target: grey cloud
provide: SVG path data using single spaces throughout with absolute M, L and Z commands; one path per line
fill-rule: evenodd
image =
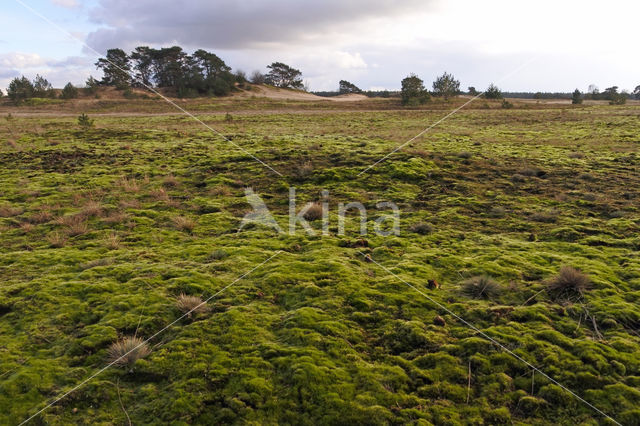
M 12 69 L 3 69 L 1 70 L 0 71 L 0 79 L 7 79 L 15 77 L 17 77 L 21 74 L 18 70 Z
M 351 31 L 355 23 L 375 18 L 391 19 L 395 16 L 409 13 L 416 9 L 422 10 L 434 0 L 406 0 L 399 2 L 384 0 L 327 0 L 323 1 L 277 0 L 266 1 L 210 0 L 195 0 L 187 2 L 148 0 L 100 0 L 99 5 L 90 12 L 91 20 L 102 27 L 88 35 L 87 40 L 89 46 L 101 52 L 113 47 L 131 48 L 135 45 L 148 44 L 154 45 L 176 43 L 186 46 L 223 49 L 261 48 L 286 43 L 297 43 L 333 39 L 343 33 Z

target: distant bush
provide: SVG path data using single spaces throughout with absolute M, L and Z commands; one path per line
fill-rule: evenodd
M 251 83 L 260 85 L 261 84 L 265 84 L 266 78 L 266 76 L 261 72 L 256 70 L 252 72 L 250 79 Z
M 93 95 L 97 94 L 97 91 L 100 83 L 93 77 L 91 75 L 86 81 L 84 91 L 88 94 Z
M 510 109 L 514 107 L 513 103 L 512 103 L 505 99 L 503 99 L 501 106 L 504 109 Z
M 436 78 L 432 85 L 433 87 L 433 92 L 434 96 L 442 96 L 446 100 L 450 97 L 458 95 L 460 91 L 460 84 L 459 80 L 456 80 L 452 74 L 445 72 L 443 75 Z
M 561 298 L 573 300 L 578 299 L 590 286 L 591 282 L 588 276 L 575 268 L 568 266 L 562 266 L 559 271 L 557 276 L 547 282 L 546 287 L 548 292 L 557 299 Z
M 574 90 L 572 97 L 572 104 L 582 104 L 583 101 L 581 92 L 577 89 Z
M 488 275 L 482 275 L 470 278 L 462 283 L 462 290 L 463 294 L 476 299 L 491 299 L 501 294 L 502 290 L 501 285 Z
M 248 81 L 247 78 L 246 73 L 242 70 L 237 70 L 234 75 L 235 81 L 238 83 L 242 85 L 246 83 Z
M 34 96 L 34 86 L 26 77 L 22 76 L 21 78 L 14 78 L 10 83 L 7 92 L 8 97 L 15 103 L 18 104 L 25 100 L 30 98 Z
M 86 114 L 82 113 L 77 119 L 78 125 L 82 128 L 86 130 L 93 127 L 94 125 L 94 120 L 89 118 Z
M 423 80 L 414 74 L 411 74 L 402 80 L 401 85 L 402 86 L 401 93 L 402 105 L 414 106 L 426 103 L 430 98 L 428 91 L 424 87 Z
M 502 99 L 503 97 L 501 90 L 496 86 L 494 84 L 490 84 L 488 88 L 485 91 L 483 96 L 487 99 Z
M 109 363 L 112 363 L 119 366 L 132 366 L 136 361 L 149 355 L 151 351 L 148 346 L 148 345 L 143 339 L 133 336 L 129 337 L 124 337 L 118 341 L 113 343 L 107 351 Z
M 78 97 L 78 90 L 77 88 L 73 86 L 73 84 L 69 82 L 63 89 L 60 95 L 61 99 L 74 99 Z

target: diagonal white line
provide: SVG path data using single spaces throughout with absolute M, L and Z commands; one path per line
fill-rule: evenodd
M 37 412 L 19 424 L 21 425 L 25 424 L 41 413 L 49 408 L 96 377 L 115 364 L 132 352 L 144 345 L 174 325 L 181 320 L 189 315 L 212 299 L 220 294 L 262 266 L 270 261 L 281 253 L 283 251 L 278 251 L 267 259 L 247 272 L 237 278 L 232 282 L 208 298 L 198 305 L 169 324 L 117 359 L 108 364 L 71 389 L 55 399 Z
M 616 424 L 622 426 L 623 425 L 592 404 L 581 397 L 574 392 L 563 385 L 509 349 L 499 342 L 476 327 L 452 311 L 447 307 L 434 299 L 425 293 L 370 257 L 369 259 L 378 266 L 423 296 L 443 310 L 454 317 L 468 327 L 475 331 L 483 337 L 529 367 L 569 393 L 582 402 L 606 418 L 612 421 Z M 358 253 L 364 256 L 365 254 L 361 252 Z
M 279 176 L 283 178 L 283 175 L 248 151 L 232 141 L 219 131 L 208 125 L 194 115 L 175 103 L 152 87 L 142 82 L 138 82 L 143 86 L 186 115 L 190 117 L 214 133 L 220 136 L 226 141 L 248 155 L 256 161 L 272 171 Z M 44 16 L 21 0 L 15 0 L 15 1 L 34 14 L 65 35 L 79 42 L 85 47 L 100 57 L 102 55 L 93 48 L 61 27 Z M 133 72 L 125 70 L 107 59 L 105 60 L 119 70 L 127 74 L 132 78 L 135 79 Z
M 357 175 L 358 177 L 362 175 L 407 145 L 420 137 L 436 126 L 450 117 L 483 95 L 485 92 L 483 91 L 472 98 L 460 106 L 456 108 L 429 126 L 407 141 L 393 149 L 393 150 L 362 171 Z M 531 58 L 513 70 L 496 81 L 497 84 L 510 77 L 535 60 L 540 56 L 535 56 L 537 57 Z

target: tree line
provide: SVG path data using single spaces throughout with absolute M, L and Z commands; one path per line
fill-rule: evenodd
M 267 84 L 282 88 L 305 89 L 301 71 L 281 62 L 274 62 L 267 66 L 267 74 L 255 70 L 249 77 L 241 70 L 233 72 L 231 67 L 221 58 L 214 53 L 201 49 L 189 54 L 178 46 L 157 49 L 146 46 L 136 47 L 130 54 L 118 48 L 108 50 L 105 57 L 99 58 L 95 65 L 97 69 L 102 71 L 103 76 L 100 81 L 90 76 L 83 89 L 90 94 L 95 93 L 100 86 L 112 86 L 131 94 L 131 88 L 159 88 L 171 90 L 177 97 L 214 96 L 224 96 L 249 82 L 256 84 Z M 38 75 L 32 82 L 23 76 L 14 78 L 8 87 L 7 94 L 10 99 L 17 103 L 30 98 L 54 98 L 58 96 L 50 84 L 45 78 Z M 60 94 L 60 98 L 67 99 L 77 98 L 80 91 L 69 82 Z
M 300 89 L 304 87 L 301 71 L 281 62 L 275 62 L 267 66 L 267 75 L 255 70 L 249 79 L 244 72 L 239 70 L 234 73 L 224 60 L 214 53 L 199 49 L 190 55 L 178 46 L 156 49 L 141 45 L 128 54 L 121 49 L 109 49 L 105 58 L 99 58 L 95 65 L 104 73 L 100 84 L 125 89 L 132 87 L 161 88 L 173 90 L 178 97 L 190 97 L 203 95 L 212 96 L 224 96 L 236 89 L 236 84 L 241 86 L 249 81 L 256 84 L 268 84 L 278 87 Z
M 171 90 L 177 97 L 224 96 L 239 88 L 251 88 L 245 83 L 267 84 L 282 88 L 305 89 L 301 71 L 281 62 L 274 62 L 267 66 L 267 74 L 255 70 L 249 77 L 241 70 L 234 71 L 215 53 L 200 49 L 189 55 L 179 46 L 157 49 L 146 46 L 138 46 L 129 54 L 118 48 L 108 50 L 104 58 L 99 58 L 94 65 L 104 74 L 100 81 L 90 76 L 82 90 L 87 94 L 95 94 L 99 86 L 113 86 L 125 92 L 125 97 L 132 95 L 131 88 L 158 88 Z M 323 96 L 358 93 L 373 97 L 400 96 L 403 105 L 414 106 L 426 103 L 433 97 L 440 97 L 446 100 L 462 93 L 459 82 L 452 74 L 445 72 L 433 81 L 431 90 L 426 89 L 423 80 L 413 73 L 401 80 L 401 92 L 377 91 L 364 91 L 350 81 L 340 80 L 337 92 L 315 92 Z M 33 82 L 23 76 L 12 80 L 7 91 L 8 97 L 17 103 L 30 98 L 54 98 L 71 99 L 79 97 L 79 89 L 68 83 L 58 95 L 44 77 L 37 75 Z M 573 103 L 581 103 L 584 99 L 607 100 L 612 104 L 624 104 L 632 95 L 640 100 L 640 84 L 632 93 L 618 92 L 618 86 L 610 87 L 601 92 L 593 84 L 585 95 L 577 89 L 572 94 L 552 93 L 509 93 L 515 97 L 531 97 L 535 99 L 560 98 L 571 98 Z M 481 93 L 473 87 L 468 87 L 466 94 L 473 96 L 481 96 L 487 99 L 503 99 L 505 94 L 496 86 L 492 84 Z

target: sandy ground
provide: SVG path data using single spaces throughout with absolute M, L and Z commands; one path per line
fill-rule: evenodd
M 235 97 L 264 97 L 272 99 L 311 101 L 323 101 L 348 102 L 365 100 L 370 99 L 366 96 L 361 94 L 349 94 L 330 97 L 323 97 L 299 90 L 283 89 L 270 86 L 252 86 L 251 90 L 239 92 L 233 95 Z

